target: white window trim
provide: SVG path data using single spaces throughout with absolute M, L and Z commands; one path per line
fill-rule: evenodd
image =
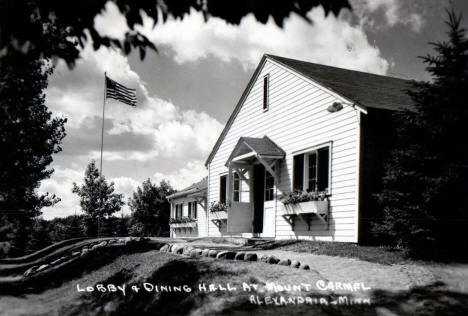
M 329 152 L 328 167 L 328 188 L 326 191 L 327 194 L 331 195 L 331 181 L 332 171 L 331 167 L 332 157 L 332 147 L 333 141 L 328 142 L 317 145 L 304 149 L 292 153 L 293 160 L 296 155 L 304 154 L 303 176 L 303 188 L 306 188 L 308 185 L 308 180 L 309 155 L 314 152 L 317 153 L 317 160 L 318 158 L 318 150 L 328 147 Z M 291 186 L 294 182 L 294 178 L 292 182 L 291 180 Z M 318 173 L 318 167 L 315 172 Z M 293 186 L 291 189 L 294 190 Z M 293 176 L 294 177 L 294 173 Z
M 266 200 L 266 190 L 267 192 L 266 183 L 266 177 L 268 172 L 269 171 L 265 169 L 264 178 L 264 198 L 264 202 L 268 202 L 273 201 L 275 200 L 275 196 L 274 196 L 276 188 L 275 180 L 274 182 L 273 180 L 273 188 L 272 186 L 273 192 L 273 199 L 269 200 Z M 274 176 L 272 175 L 271 175 L 273 179 L 274 180 Z
M 262 88 L 262 106 L 263 112 L 265 112 L 269 110 L 270 100 L 269 96 L 270 88 L 270 81 L 269 79 L 270 75 L 269 73 L 264 76 L 263 75 Z M 264 107 L 265 101 L 265 94 L 264 90 L 265 88 L 264 86 L 265 82 L 265 78 L 267 79 L 266 81 L 267 85 L 266 90 L 266 107 Z
M 233 174 L 232 181 L 233 181 L 232 185 L 233 191 L 233 202 L 241 202 L 242 198 L 242 178 L 234 171 Z M 239 189 L 238 190 L 233 189 L 235 188 L 234 184 L 235 180 L 235 174 L 237 174 L 238 176 Z M 238 192 L 239 196 L 239 200 L 237 201 L 234 200 L 234 194 L 237 190 Z

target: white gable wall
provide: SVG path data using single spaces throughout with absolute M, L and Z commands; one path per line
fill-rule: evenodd
M 313 220 L 310 232 L 305 224 L 297 220 L 294 231 L 283 217 L 284 207 L 280 201 L 265 202 L 265 216 L 270 216 L 270 222 L 275 227 L 263 227 L 268 231 L 273 232 L 277 239 L 292 238 L 357 242 L 359 143 L 360 133 L 359 122 L 360 112 L 348 104 L 339 112 L 329 113 L 326 108 L 336 101 L 346 101 L 333 93 L 270 59 L 266 59 L 265 63 L 235 119 L 209 165 L 208 204 L 219 199 L 219 176 L 227 171 L 225 164 L 239 137 L 262 137 L 266 135 L 286 152 L 286 160 L 282 163 L 280 182 L 276 193 L 292 191 L 292 166 L 294 153 L 331 141 L 331 181 L 330 218 L 328 228 L 317 219 Z M 269 93 L 269 110 L 264 112 L 262 107 L 263 97 L 263 76 L 270 74 Z M 215 214 L 208 214 L 208 232 L 210 236 L 218 236 L 222 234 L 211 220 Z M 271 216 L 276 216 L 276 221 L 271 221 Z

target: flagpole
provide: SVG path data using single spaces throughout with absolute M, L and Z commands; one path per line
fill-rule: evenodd
M 100 177 L 102 176 L 102 172 L 103 154 L 103 143 L 104 131 L 105 113 L 106 94 L 106 72 L 103 74 L 105 75 L 104 86 L 103 106 L 102 113 L 102 122 L 101 141 L 100 162 Z
M 103 145 L 104 131 L 105 115 L 106 93 L 107 87 L 106 72 L 104 72 L 104 90 L 103 99 L 102 120 L 101 140 L 100 157 L 99 179 L 100 186 L 101 186 L 102 169 L 103 163 Z M 102 214 L 98 213 L 97 237 L 101 236 L 100 235 L 100 219 L 101 215 Z M 102 188 L 100 187 L 100 208 L 99 212 L 102 212 Z

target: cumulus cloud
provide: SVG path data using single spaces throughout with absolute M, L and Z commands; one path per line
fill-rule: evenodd
M 413 32 L 419 32 L 424 24 L 424 21 L 420 12 L 410 12 L 407 2 L 405 7 L 401 0 L 354 0 L 353 7 L 355 11 L 360 17 L 362 19 L 361 24 L 373 27 L 378 27 L 377 25 L 386 25 L 381 23 L 377 24 L 375 18 L 370 15 L 379 12 L 383 14 L 387 26 L 392 27 L 398 24 L 409 26 Z
M 360 25 L 352 25 L 347 20 L 330 14 L 325 18 L 323 7 L 316 7 L 307 14 L 312 21 L 312 25 L 297 15 L 293 15 L 285 21 L 284 28 L 278 28 L 271 18 L 266 24 L 258 23 L 252 14 L 243 19 L 239 26 L 231 25 L 218 18 L 211 18 L 205 23 L 203 16 L 193 11 L 181 21 L 170 17 L 165 23 L 159 22 L 153 29 L 153 19 L 144 17 L 144 26 L 139 29 L 144 33 L 156 44 L 171 47 L 174 59 L 179 63 L 195 62 L 200 59 L 213 56 L 224 62 L 239 61 L 246 68 L 252 68 L 257 64 L 264 53 L 276 54 L 308 61 L 332 65 L 340 67 L 383 74 L 388 68 L 388 62 L 381 57 L 378 49 L 369 44 L 366 34 Z M 129 29 L 123 22 L 117 7 L 113 3 L 108 3 L 105 13 L 98 18 L 96 25 L 100 33 L 120 37 Z M 393 23 L 397 12 L 391 11 L 389 17 Z M 374 7 L 369 3 L 369 10 L 376 10 L 384 4 Z
M 188 162 L 184 167 L 177 170 L 173 172 L 167 173 L 162 173 L 158 172 L 153 175 L 153 179 L 159 183 L 162 180 L 168 180 L 172 187 L 178 190 L 182 189 L 198 181 L 207 176 L 207 171 L 204 166 L 204 161 L 198 161 L 194 160 Z
M 378 49 L 369 44 L 366 34 L 359 25 L 352 25 L 347 21 L 333 15 L 324 16 L 323 7 L 318 7 L 308 12 L 308 16 L 314 23 L 310 24 L 296 14 L 286 20 L 283 28 L 277 27 L 271 19 L 265 24 L 258 23 L 252 15 L 248 15 L 239 26 L 230 25 L 218 18 L 210 18 L 206 24 L 202 15 L 193 12 L 182 20 L 169 19 L 166 23 L 160 23 L 153 29 L 151 19 L 145 17 L 142 31 L 157 44 L 171 47 L 176 61 L 180 63 L 191 62 L 210 56 L 214 56 L 225 62 L 235 60 L 239 61 L 247 68 L 252 68 L 257 64 L 264 53 L 276 54 L 298 59 L 341 67 L 377 73 L 385 73 L 388 68 L 388 62 L 381 57 Z

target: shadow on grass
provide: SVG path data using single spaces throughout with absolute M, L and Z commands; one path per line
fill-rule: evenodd
M 115 245 L 107 247 L 103 247 L 78 257 L 45 271 L 23 279 L 19 282 L 3 283 L 0 289 L 0 295 L 20 296 L 29 293 L 40 293 L 47 289 L 58 287 L 66 281 L 79 277 L 90 272 L 98 269 L 110 263 L 120 256 L 135 253 L 148 251 L 163 245 L 155 245 L 154 241 L 152 243 L 142 240 L 143 241 L 129 243 L 125 245 Z
M 443 289 L 443 283 L 439 282 L 433 284 L 395 293 L 387 291 L 379 290 L 374 291 L 370 300 L 371 304 L 327 305 L 309 305 L 263 306 L 255 305 L 245 301 L 238 301 L 224 308 L 218 315 L 248 315 L 257 313 L 263 315 L 328 315 L 339 316 L 362 315 L 371 315 L 380 316 L 384 315 L 423 316 L 430 316 L 447 315 L 449 316 L 468 315 L 468 295 L 466 294 L 449 291 Z M 329 297 L 330 301 L 334 298 Z
M 142 280 L 133 280 L 133 285 L 141 286 L 144 282 L 154 285 L 162 286 L 179 287 L 186 286 L 194 290 L 193 292 L 178 291 L 166 292 L 146 291 L 142 287 L 138 293 L 134 293 L 130 291 L 131 284 L 128 283 L 132 276 L 129 271 L 120 271 L 108 279 L 99 283 L 106 284 L 122 284 L 126 283 L 128 289 L 125 296 L 114 293 L 94 293 L 91 295 L 82 295 L 82 304 L 61 311 L 65 315 L 108 315 L 186 315 L 203 304 L 206 294 L 195 290 L 198 289 L 198 285 L 204 277 L 213 276 L 226 276 L 235 275 L 232 272 L 217 268 L 210 268 L 207 263 L 187 259 L 185 260 L 172 260 L 156 270 L 152 274 L 149 278 Z

